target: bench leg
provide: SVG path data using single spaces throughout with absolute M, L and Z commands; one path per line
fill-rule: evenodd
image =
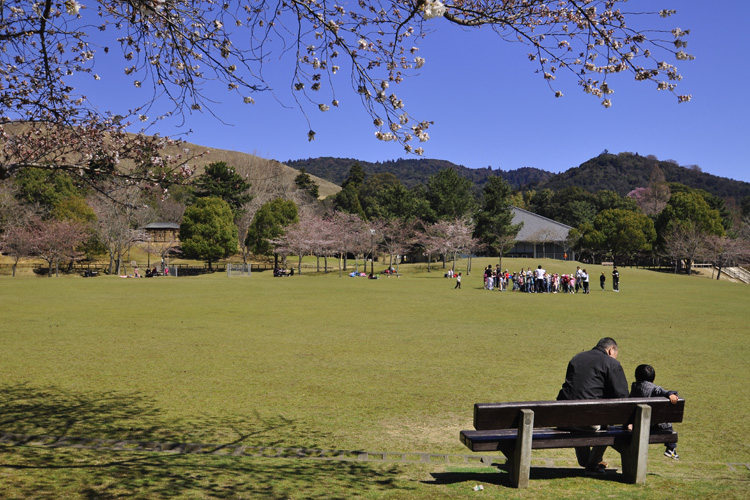
M 628 482 L 634 484 L 645 484 L 647 471 L 647 461 L 650 432 L 651 414 L 651 407 L 647 405 L 638 405 L 630 444 L 623 447 L 621 451 L 623 474 Z
M 533 411 L 526 409 L 522 409 L 516 445 L 510 465 L 510 473 L 511 485 L 518 488 L 527 488 L 529 484 L 531 455 L 534 420 L 534 415 Z

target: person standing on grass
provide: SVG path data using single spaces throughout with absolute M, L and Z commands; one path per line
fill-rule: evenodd
M 535 272 L 535 293 L 544 293 L 544 281 L 545 271 L 540 264 Z
M 605 287 L 606 277 L 604 272 L 602 272 L 600 278 L 600 286 L 602 291 L 605 291 Z
M 454 288 L 455 289 L 461 289 L 461 281 L 462 279 L 460 271 L 456 276 L 456 284 Z
M 616 266 L 614 266 L 613 269 L 612 275 L 613 287 L 613 291 L 618 292 L 619 292 L 619 273 Z
M 586 270 L 587 269 L 583 269 L 581 273 L 581 277 L 583 286 L 583 293 L 585 294 L 589 294 L 590 289 L 589 288 L 589 276 Z
M 593 349 L 579 353 L 572 358 L 568 365 L 564 382 L 556 400 L 581 400 L 623 398 L 629 397 L 628 384 L 621 364 L 617 361 L 618 347 L 614 339 L 607 337 L 601 339 Z M 586 474 L 600 475 L 605 473 L 607 465 L 602 459 L 607 446 L 599 446 L 589 447 L 575 447 L 576 456 L 580 466 L 585 467 Z M 569 430 L 597 431 L 601 429 L 600 425 L 577 428 Z

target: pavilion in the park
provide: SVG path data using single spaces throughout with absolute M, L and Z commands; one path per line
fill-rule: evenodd
M 572 227 L 517 207 L 512 207 L 513 218 L 512 223 L 517 224 L 523 221 L 523 225 L 515 239 L 515 246 L 505 255 L 512 257 L 545 258 L 575 260 L 575 252 L 567 246 L 568 235 Z

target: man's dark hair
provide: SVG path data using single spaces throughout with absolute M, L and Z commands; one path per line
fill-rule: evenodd
M 654 368 L 650 365 L 646 364 L 642 364 L 637 367 L 635 371 L 635 377 L 636 381 L 640 382 L 644 381 L 653 382 L 655 379 L 655 372 Z
M 604 349 L 605 351 L 611 347 L 615 347 L 615 349 L 618 349 L 617 343 L 614 339 L 609 337 L 606 337 L 601 339 L 598 343 L 596 347 L 598 347 Z

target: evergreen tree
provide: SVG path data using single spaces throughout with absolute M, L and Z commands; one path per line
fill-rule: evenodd
M 511 248 L 515 238 L 523 224 L 512 224 L 513 215 L 510 208 L 510 197 L 512 193 L 511 187 L 503 178 L 495 176 L 490 178 L 483 188 L 479 211 L 476 216 L 476 226 L 474 230 L 474 236 L 480 240 L 492 254 L 497 255 L 502 259 L 502 254 Z
M 251 186 L 241 175 L 237 174 L 234 168 L 230 167 L 224 162 L 215 162 L 206 167 L 204 173 L 199 176 L 196 180 L 196 188 L 195 195 L 199 198 L 214 197 L 219 198 L 228 203 L 235 217 L 240 214 L 242 210 L 242 206 L 252 200 L 252 196 L 248 192 Z
M 186 208 L 180 228 L 180 237 L 183 254 L 188 258 L 206 260 L 211 270 L 213 262 L 237 253 L 238 231 L 233 220 L 233 215 L 230 205 L 219 197 L 206 197 L 197 199 L 196 204 Z
M 431 177 L 428 182 L 428 199 L 436 217 L 442 220 L 454 220 L 471 214 L 474 210 L 476 203 L 471 191 L 472 184 L 470 180 L 462 177 L 453 169 L 448 168 Z
M 314 199 L 318 199 L 319 195 L 319 186 L 313 181 L 311 177 L 306 171 L 303 166 L 299 171 L 300 172 L 295 178 L 294 182 L 298 189 L 304 192 Z
M 274 266 L 278 267 L 278 254 L 274 251 L 275 247 L 273 241 L 283 235 L 286 227 L 299 221 L 297 205 L 292 201 L 278 198 L 263 205 L 256 214 L 249 228 L 245 243 L 248 248 L 256 255 L 274 255 Z

